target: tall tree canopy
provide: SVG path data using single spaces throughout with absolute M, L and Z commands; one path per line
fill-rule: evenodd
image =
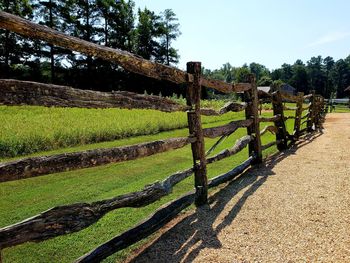
M 257 84 L 260 86 L 269 86 L 273 84 L 280 84 L 287 83 L 296 88 L 298 92 L 308 93 L 313 90 L 329 99 L 332 94 L 336 94 L 339 97 L 343 97 L 348 95 L 343 90 L 350 85 L 350 54 L 347 58 L 336 61 L 330 56 L 323 58 L 320 56 L 310 58 L 306 64 L 301 60 L 299 59 L 292 65 L 286 63 L 282 64 L 280 68 L 275 69 L 270 72 L 264 65 L 257 63 L 250 63 L 248 67 L 245 63 L 242 67 L 234 67 L 229 63 L 224 64 L 220 69 L 213 70 L 203 69 L 204 74 L 208 77 L 229 82 L 240 82 L 245 80 L 247 74 L 254 73 L 257 79 Z
M 173 44 L 180 34 L 178 20 L 175 13 L 171 9 L 167 9 L 158 14 L 150 10 L 146 9 L 135 12 L 135 4 L 133 0 L 68 0 L 64 1 L 54 0 L 1 0 L 0 5 L 1 10 L 32 20 L 37 23 L 44 25 L 91 42 L 135 53 L 145 58 L 169 65 L 177 65 L 179 56 L 178 51 L 173 48 Z M 30 80 L 75 86 L 80 88 L 99 89 L 131 89 L 143 93 L 145 89 L 152 90 L 156 85 L 154 81 L 149 81 L 125 71 L 115 64 L 50 45 L 41 41 L 25 39 L 9 31 L 0 30 L 0 78 L 7 78 L 28 79 Z M 171 95 L 173 90 L 169 89 Z M 162 83 L 169 86 L 169 83 Z
M 180 35 L 180 26 L 177 16 L 170 8 L 158 14 L 147 8 L 136 10 L 134 0 L 68 0 L 64 1 L 54 0 L 0 0 L 0 9 L 31 20 L 36 22 L 95 43 L 132 52 L 144 58 L 169 65 L 176 65 L 179 60 L 179 52 L 173 47 L 174 43 Z M 161 89 L 164 96 L 183 90 L 171 84 L 150 79 L 127 72 L 115 64 L 50 45 L 41 41 L 26 39 L 6 30 L 0 30 L 0 77 L 23 79 L 67 85 L 83 88 L 106 90 L 121 89 L 158 94 Z M 350 56 L 335 61 L 331 56 L 323 58 L 317 55 L 304 62 L 298 59 L 293 65 L 285 63 L 278 68 L 271 71 L 262 64 L 254 62 L 237 67 L 229 63 L 223 64 L 221 68 L 212 70 L 203 68 L 203 74 L 208 77 L 225 81 L 230 83 L 244 81 L 250 72 L 256 75 L 258 85 L 270 85 L 274 83 L 287 83 L 295 87 L 299 91 L 306 93 L 312 90 L 327 97 L 335 94 L 339 97 L 348 96 L 343 90 L 350 85 Z M 167 85 L 166 89 L 162 88 Z

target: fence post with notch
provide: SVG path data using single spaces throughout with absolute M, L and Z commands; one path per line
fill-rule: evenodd
M 303 109 L 303 105 L 304 97 L 303 99 L 304 93 L 302 92 L 298 92 L 298 99 L 296 105 L 295 119 L 294 126 L 294 139 L 297 141 L 300 135 L 301 120 L 302 116 Z
M 191 145 L 195 177 L 195 184 L 196 194 L 195 203 L 198 207 L 207 203 L 208 186 L 207 185 L 207 171 L 206 167 L 205 146 L 203 133 L 201 121 L 200 106 L 201 92 L 201 62 L 187 62 L 187 72 L 193 77 L 188 81 L 186 99 L 189 109 L 187 113 L 189 130 L 190 136 L 196 139 Z
M 256 81 L 254 74 L 250 74 L 248 79 L 251 85 L 251 89 L 244 92 L 244 99 L 247 105 L 245 112 L 246 119 L 252 119 L 253 123 L 247 129 L 247 135 L 253 135 L 254 139 L 249 143 L 249 156 L 255 155 L 256 158 L 254 162 L 257 163 L 262 163 L 262 152 L 260 130 L 259 114 L 258 109 L 259 103 L 258 92 L 257 88 Z
M 312 90 L 311 93 L 312 95 L 310 99 L 309 115 L 307 121 L 307 130 L 308 132 L 312 132 L 313 131 L 313 127 L 315 116 L 316 105 L 315 104 L 316 101 L 315 90 Z
M 277 129 L 276 136 L 277 146 L 278 150 L 282 151 L 283 150 L 287 148 L 287 144 L 288 140 L 286 128 L 285 123 L 284 113 L 283 106 L 281 91 L 279 90 L 278 90 L 272 94 L 272 98 L 273 112 L 274 116 L 278 116 L 277 120 L 276 118 L 274 122 L 274 123 Z

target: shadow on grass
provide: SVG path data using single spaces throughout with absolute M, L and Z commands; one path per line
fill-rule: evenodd
M 285 158 L 294 154 L 300 148 L 310 143 L 323 133 L 314 133 L 303 137 L 290 148 L 288 150 L 274 154 L 265 160 L 265 162 L 253 168 L 249 169 L 240 176 L 234 180 L 217 190 L 214 194 L 209 197 L 209 204 L 203 207 L 197 208 L 195 212 L 187 215 L 168 229 L 159 237 L 147 247 L 139 251 L 137 255 L 131 258 L 126 262 L 192 262 L 203 248 L 219 248 L 223 246 L 217 236 L 221 231 L 231 224 L 242 208 L 249 197 L 255 193 L 265 182 L 269 176 L 276 175 L 273 171 L 274 166 Z M 244 191 L 242 195 L 237 202 L 230 208 L 227 206 L 234 196 L 242 191 Z M 225 209 L 225 215 L 219 224 L 214 227 L 213 225 Z

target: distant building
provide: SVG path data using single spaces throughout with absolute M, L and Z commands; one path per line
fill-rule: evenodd
M 268 93 L 271 91 L 271 87 L 269 86 L 259 86 L 257 87 L 258 91 L 262 91 Z
M 296 93 L 296 89 L 290 85 L 288 84 L 283 84 L 280 86 L 280 90 L 283 92 L 287 93 L 291 95 L 295 95 Z
M 350 92 L 350 86 L 348 86 L 344 91 Z M 349 96 L 349 100 L 348 105 L 349 103 L 349 109 L 350 107 L 350 94 Z

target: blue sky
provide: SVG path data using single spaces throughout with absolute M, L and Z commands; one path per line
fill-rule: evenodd
M 174 44 L 174 47 L 178 49 L 181 57 L 179 67 L 184 69 L 187 61 L 201 61 L 203 66 L 210 69 L 220 68 L 222 64 L 229 62 L 234 66 L 240 66 L 244 63 L 257 62 L 265 65 L 270 69 L 274 69 L 285 63 L 294 63 L 297 59 L 301 59 L 305 62 L 313 56 L 321 55 L 324 57 L 329 55 L 335 59 L 344 58 L 350 54 L 350 0 L 344 0 L 228 0 L 176 0 L 171 1 L 163 0 L 135 0 L 136 7 L 147 8 L 158 13 L 167 8 L 173 9 L 179 19 L 182 34 Z

